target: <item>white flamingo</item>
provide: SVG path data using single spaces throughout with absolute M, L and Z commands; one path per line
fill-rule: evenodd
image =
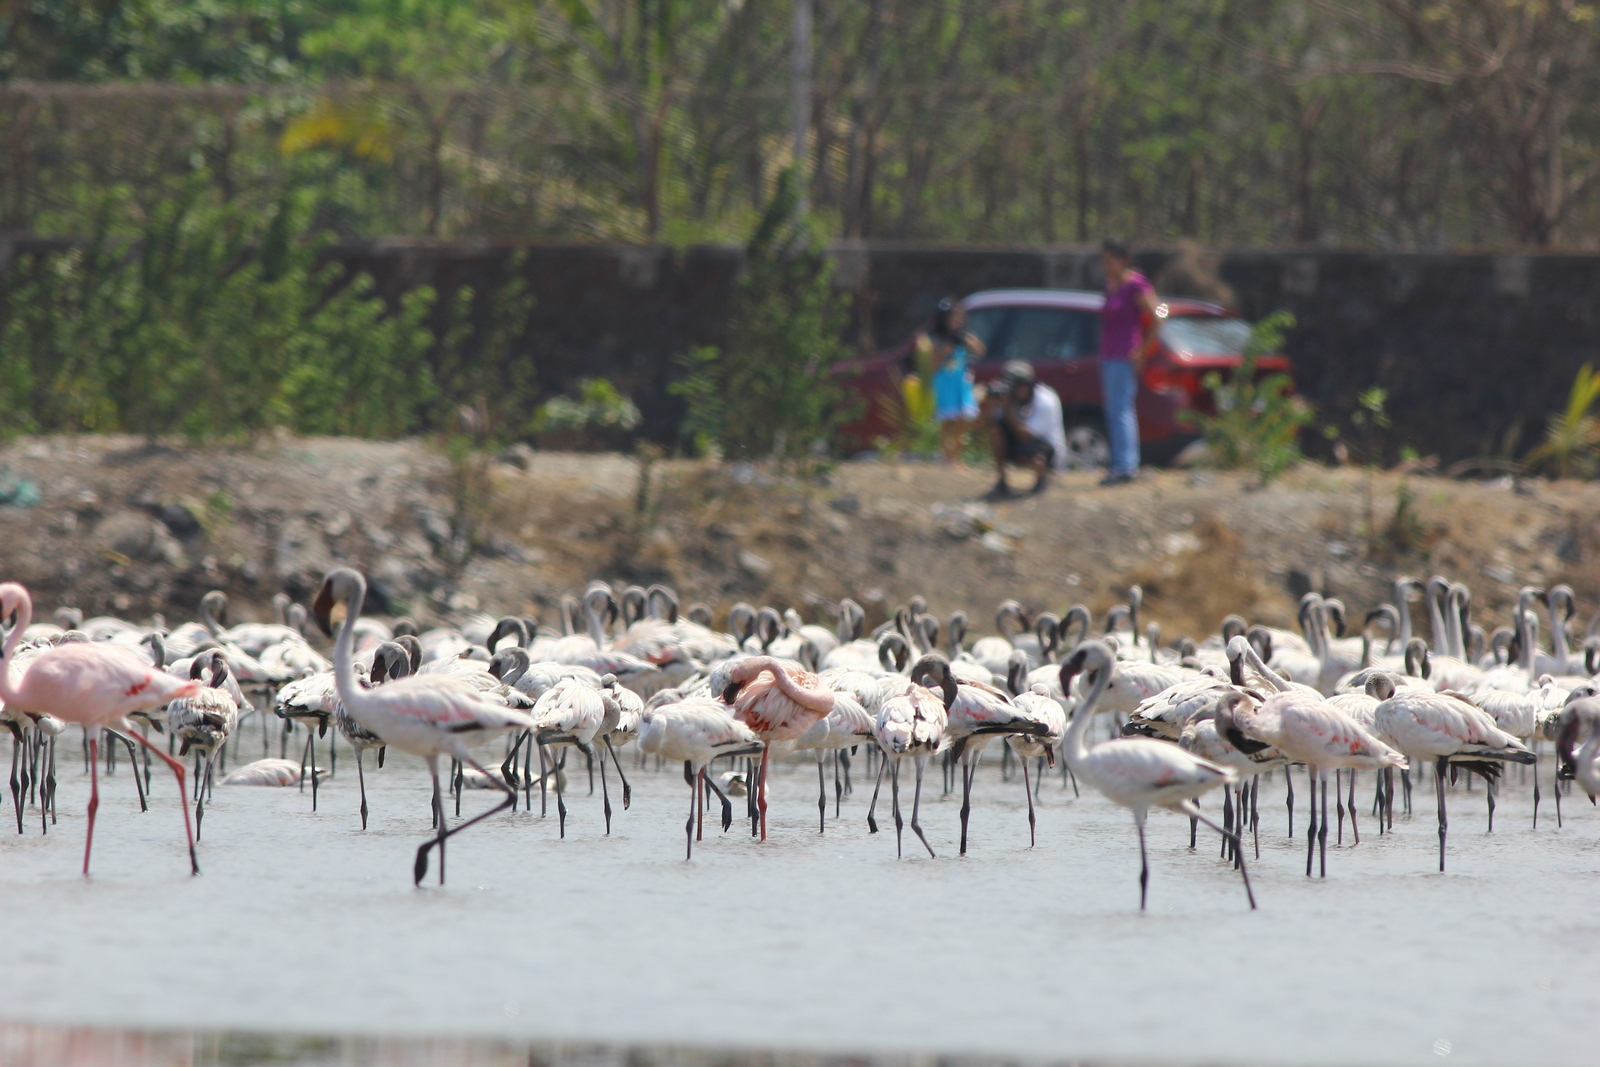
M 1326 877 L 1327 772 L 1340 768 L 1371 769 L 1407 766 L 1404 757 L 1320 695 L 1279 681 L 1262 666 L 1253 649 L 1245 642 L 1237 650 L 1277 690 L 1258 705 L 1236 703 L 1226 709 L 1219 707 L 1216 715 L 1219 734 L 1249 755 L 1255 746 L 1272 746 L 1292 761 L 1306 764 L 1311 785 L 1310 810 L 1307 844 L 1307 876 L 1311 876 L 1314 856 L 1320 851 L 1321 861 L 1320 876 Z M 1316 801 L 1319 783 L 1322 795 L 1322 807 L 1319 821 Z
M 1445 773 L 1452 761 L 1466 762 L 1472 770 L 1491 767 L 1498 773 L 1497 761 L 1535 762 L 1535 755 L 1517 739 L 1499 728 L 1492 717 L 1455 693 L 1427 693 L 1412 689 L 1396 690 L 1386 677 L 1378 676 L 1369 683 L 1369 691 L 1381 701 L 1375 713 L 1375 728 L 1408 757 L 1431 759 L 1435 766 L 1438 807 L 1439 870 L 1444 872 L 1447 825 Z M 1489 815 L 1491 832 L 1494 806 L 1493 774 L 1480 771 L 1489 782 Z
M 1239 858 L 1239 867 L 1251 908 L 1256 907 L 1238 838 L 1205 817 L 1193 803 L 1195 798 L 1233 780 L 1234 772 L 1170 743 L 1147 738 L 1118 738 L 1087 748 L 1084 737 L 1096 704 L 1107 690 L 1116 662 L 1113 652 L 1100 640 L 1081 643 L 1061 667 L 1063 691 L 1072 692 L 1072 679 L 1082 673 L 1086 684 L 1067 730 L 1062 747 L 1066 761 L 1076 775 L 1133 815 L 1140 843 L 1140 909 L 1145 911 L 1149 871 L 1144 829 L 1150 807 L 1175 811 L 1200 821 L 1232 841 Z
M 445 844 L 449 837 L 515 804 L 517 794 L 508 784 L 493 780 L 508 795 L 500 804 L 447 830 L 439 771 L 439 757 L 446 754 L 488 776 L 468 747 L 513 729 L 532 729 L 535 723 L 528 715 L 487 702 L 468 686 L 450 677 L 406 677 L 366 691 L 358 683 L 353 664 L 354 631 L 366 596 L 366 581 L 356 570 L 338 568 L 328 573 L 313 605 L 313 615 L 324 635 L 333 636 L 333 612 L 337 606 L 345 610 L 334 647 L 335 680 L 338 696 L 353 719 L 392 746 L 425 759 L 432 779 L 436 834 L 418 847 L 413 869 L 414 883 L 419 886 L 428 869 L 430 849 L 439 847 L 439 884 L 445 880 Z
M 691 788 L 691 803 L 686 824 L 686 860 L 691 859 L 694 839 L 703 834 L 703 810 L 707 765 L 714 759 L 724 756 L 739 757 L 756 755 L 764 750 L 764 746 L 749 727 L 733 718 L 721 702 L 708 698 L 691 698 L 645 709 L 640 717 L 639 742 L 642 752 L 685 763 L 685 778 Z

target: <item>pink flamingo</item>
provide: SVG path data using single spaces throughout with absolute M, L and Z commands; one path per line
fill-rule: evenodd
M 12 680 L 8 664 L 33 615 L 29 592 L 18 583 L 0 583 L 0 619 L 16 618 L 0 652 L 0 697 L 8 707 L 37 714 L 48 714 L 84 728 L 90 754 L 91 784 L 83 872 L 87 878 L 98 805 L 98 747 L 103 731 L 110 726 L 139 742 L 169 765 L 178 781 L 192 874 L 199 873 L 187 800 L 184 768 L 178 760 L 153 745 L 126 720 L 132 713 L 151 711 L 177 699 L 192 697 L 202 688 L 199 682 L 161 673 L 123 647 L 106 642 L 72 642 L 43 651 L 31 659 L 20 679 Z
M 835 695 L 817 675 L 771 656 L 752 656 L 735 663 L 728 671 L 721 698 L 730 707 L 733 718 L 749 727 L 759 739 L 770 744 L 762 748 L 757 797 L 761 839 L 765 842 L 767 826 L 767 773 L 771 741 L 796 741 L 834 709 Z

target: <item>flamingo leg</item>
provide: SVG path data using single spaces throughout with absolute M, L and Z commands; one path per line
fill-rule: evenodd
M 898 800 L 898 775 L 900 760 L 897 758 L 891 771 L 892 813 L 897 833 L 897 859 L 902 856 L 903 821 Z
M 1306 866 L 1306 876 L 1311 877 L 1313 872 L 1316 843 L 1316 771 L 1308 766 L 1308 784 L 1310 791 L 1310 795 L 1308 803 L 1308 816 Z
M 367 830 L 368 820 L 368 805 L 364 785 L 364 748 L 357 747 L 355 751 L 358 771 L 358 781 L 360 789 L 360 813 L 363 831 Z
M 706 768 L 702 768 L 702 778 L 706 787 L 719 798 L 722 810 L 721 824 L 724 834 L 730 829 L 733 818 L 732 804 L 729 798 L 718 786 L 708 773 Z M 700 818 L 703 824 L 703 805 Z
M 757 835 L 759 827 L 759 806 L 757 763 L 752 757 L 746 760 L 746 794 L 747 810 L 746 814 L 751 823 L 751 833 L 752 837 Z
M 605 825 L 605 835 L 609 836 L 611 827 L 612 807 L 609 797 L 608 778 L 606 771 L 606 761 L 602 753 L 599 762 L 603 801 L 603 809 Z M 594 762 L 592 751 L 589 753 L 591 768 Z
M 695 837 L 695 828 L 697 805 L 697 799 L 702 792 L 696 779 L 696 775 L 692 773 L 692 765 L 689 761 L 685 761 L 685 777 L 690 787 L 690 801 L 688 817 L 685 824 L 686 842 L 686 862 L 692 859 L 692 847 Z
M 1251 795 L 1251 810 L 1250 821 L 1255 858 L 1259 859 L 1259 814 L 1258 801 L 1261 776 L 1256 774 L 1252 779 L 1250 795 Z
M 18 769 L 22 744 L 21 736 L 18 732 L 13 739 L 13 756 L 10 779 L 10 788 L 16 813 L 17 831 L 19 835 L 24 833 L 24 807 L 22 799 L 22 793 Z M 12 730 L 18 729 L 13 725 Z
M 1140 895 L 1140 908 L 1141 912 L 1146 910 L 1147 889 L 1149 877 L 1149 873 L 1145 835 L 1145 820 L 1143 812 L 1135 812 L 1135 818 L 1139 841 L 1141 861 L 1141 868 L 1139 877 Z
M 919 819 L 920 796 L 926 760 L 926 756 L 917 756 L 915 762 L 916 779 L 911 820 L 910 824 L 913 830 L 927 849 L 931 858 L 935 858 L 935 854 L 924 833 L 920 826 Z
M 1540 802 L 1541 796 L 1537 763 L 1536 762 L 1532 769 L 1533 779 L 1533 807 L 1532 828 L 1537 830 L 1538 807 Z M 1535 748 L 1537 751 L 1537 742 L 1535 742 Z
M 1493 833 L 1493 821 L 1496 804 L 1495 792 L 1496 784 L 1495 780 L 1491 778 L 1486 778 L 1486 787 L 1488 818 L 1488 832 Z
M 1327 795 L 1328 787 L 1328 782 L 1326 770 L 1319 773 L 1319 779 L 1321 802 L 1320 820 L 1318 828 L 1318 844 L 1320 871 L 1319 877 L 1326 878 L 1326 841 L 1328 834 L 1328 799 Z
M 1353 845 L 1359 845 L 1360 840 L 1355 807 L 1355 790 L 1356 770 L 1352 767 L 1348 773 L 1348 785 L 1349 791 L 1348 806 L 1353 838 Z
M 1223 814 L 1223 828 L 1231 829 L 1233 816 L 1231 791 L 1224 785 L 1223 795 L 1224 799 Z M 1220 858 L 1227 858 L 1228 838 L 1224 835 L 1221 846 Z M 1197 820 L 1191 818 L 1191 828 L 1197 827 Z
M 541 818 L 545 818 L 547 811 L 547 799 L 549 771 L 547 767 L 547 754 L 544 744 L 536 742 L 540 763 L 540 773 L 539 782 L 541 789 Z
M 962 804 L 960 810 L 961 833 L 960 838 L 959 854 L 965 856 L 967 848 L 968 825 L 971 805 L 970 801 L 972 781 L 974 769 L 969 756 L 964 755 L 960 764 L 960 769 L 962 784 Z
M 1285 774 L 1287 794 L 1286 806 L 1288 811 L 1288 837 L 1292 840 L 1294 835 L 1293 830 L 1294 800 L 1293 777 L 1292 767 L 1285 767 Z
M 161 751 L 140 734 L 133 735 L 144 747 L 166 763 L 172 771 L 176 779 L 180 794 L 180 805 L 184 818 L 186 837 L 191 865 L 191 875 L 200 874 L 196 856 L 193 831 L 191 826 L 187 799 L 184 768 L 179 760 Z
M 142 813 L 148 811 L 146 792 L 138 771 L 138 758 L 132 740 L 114 731 L 106 730 L 106 734 L 113 738 L 122 742 L 128 749 L 130 763 L 134 769 L 134 779 Z M 44 791 L 46 801 L 45 806 L 48 811 L 49 797 L 52 791 L 48 783 Z
M 83 877 L 89 878 L 90 861 L 96 816 L 99 804 L 98 785 L 98 738 L 91 736 L 88 741 L 89 749 L 89 761 L 91 773 L 91 795 L 87 810 L 87 828 L 83 868 Z
M 886 761 L 880 759 L 874 792 L 867 815 L 867 820 L 869 828 L 869 833 L 878 833 L 878 827 L 874 817 L 875 806 L 877 802 L 883 778 Z
M 1029 783 L 1029 773 L 1027 765 L 1027 759 L 1021 759 L 1025 792 L 1028 803 L 1028 818 L 1030 830 L 1030 848 L 1035 847 L 1036 843 L 1036 817 L 1034 805 L 1034 792 Z M 1042 780 L 1042 769 L 1038 777 Z
M 768 785 L 768 770 L 770 749 L 763 747 L 760 763 L 758 804 L 760 825 L 760 840 L 765 843 L 767 835 Z
M 437 837 L 426 841 L 419 847 L 415 872 L 416 884 L 420 885 L 421 877 L 427 873 L 427 851 L 437 843 L 440 851 L 440 885 L 444 885 L 444 851 L 446 839 L 502 811 L 510 809 L 515 802 L 515 789 L 491 775 L 476 761 L 469 758 L 466 763 L 505 793 L 505 799 L 493 807 L 448 830 L 443 829 L 444 820 L 442 808 L 442 797 L 439 803 L 441 830 Z M 437 771 L 434 757 L 430 762 L 430 770 L 437 784 Z
M 838 776 L 838 764 L 850 759 L 843 749 L 834 749 L 834 818 L 838 818 L 838 811 L 845 801 L 845 783 Z
M 1445 847 L 1447 831 L 1447 822 L 1445 788 L 1445 776 L 1448 765 L 1448 756 L 1439 756 L 1436 763 L 1436 785 L 1438 816 L 1439 862 L 1440 874 L 1445 871 Z
M 1412 804 L 1412 783 L 1408 768 L 1401 772 L 1402 783 L 1404 802 L 1404 813 L 1408 816 L 1413 813 Z M 1392 817 L 1391 819 L 1391 830 L 1392 828 Z
M 1563 825 L 1563 820 L 1561 804 L 1562 793 L 1561 786 L 1561 782 L 1558 777 L 1553 780 L 1553 788 L 1552 790 L 1554 795 L 1558 829 L 1561 829 Z
M 1336 845 L 1342 845 L 1342 837 L 1345 814 L 1343 782 L 1343 770 L 1336 768 L 1334 778 L 1334 787 L 1337 818 L 1337 832 Z
M 819 797 L 818 801 L 819 819 L 819 834 L 825 834 L 826 798 L 825 756 L 823 750 L 819 748 L 815 751 L 819 786 Z
M 631 786 L 626 777 L 615 749 L 609 736 L 604 740 L 614 766 L 618 773 L 623 789 L 622 801 L 624 811 L 629 810 L 631 803 Z
M 559 828 L 559 837 L 564 840 L 564 830 L 567 811 L 564 802 L 562 783 L 561 765 L 555 767 L 555 782 Z
M 851 779 L 852 761 L 851 755 L 855 748 L 843 749 L 839 751 L 839 766 L 843 773 L 843 791 L 845 795 L 853 795 L 853 784 Z M 836 805 L 836 817 L 840 814 Z
M 1222 834 L 1226 837 L 1231 837 L 1243 883 L 1251 909 L 1255 911 L 1257 907 L 1243 859 L 1241 842 L 1236 835 L 1231 835 L 1202 815 L 1191 805 L 1191 814 L 1212 829 Z

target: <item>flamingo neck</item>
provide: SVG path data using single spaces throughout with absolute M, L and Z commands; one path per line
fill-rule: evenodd
M 354 599 L 347 603 L 345 616 L 336 639 L 333 655 L 336 691 L 348 710 L 366 706 L 366 691 L 359 683 L 353 661 L 353 651 L 355 628 L 364 605 L 365 589 L 358 589 Z
M 785 696 L 809 710 L 825 715 L 832 710 L 833 701 L 830 694 L 824 694 L 795 684 L 787 670 L 774 660 L 769 659 L 763 668 L 773 675 L 777 687 Z
M 1265 683 L 1277 692 L 1285 692 L 1290 688 L 1280 677 L 1263 662 L 1253 646 L 1247 642 L 1243 654 L 1250 666 Z
M 1062 751 L 1069 767 L 1076 771 L 1088 755 L 1088 748 L 1084 738 L 1093 715 L 1094 708 L 1109 683 L 1112 665 L 1107 663 L 1096 671 L 1094 681 L 1080 698 L 1075 709 L 1062 743 Z
M 1440 604 L 1441 597 L 1430 590 L 1428 596 L 1431 630 L 1433 641 L 1433 650 L 1435 655 L 1449 655 L 1449 641 L 1443 609 Z
M 1409 643 L 1412 636 L 1412 623 L 1409 603 L 1406 596 L 1406 589 L 1402 587 L 1397 587 L 1396 594 L 1396 605 L 1399 621 L 1399 647 L 1403 650 Z M 1394 643 L 1392 639 L 1388 650 L 1392 652 Z
M 32 618 L 32 607 L 31 598 L 24 589 L 17 610 L 17 621 L 0 648 L 0 699 L 9 705 L 16 702 L 16 690 L 12 683 L 9 669 L 13 654 Z
M 1564 621 L 1558 615 L 1554 597 L 1552 597 L 1549 612 L 1551 624 L 1551 638 L 1554 667 L 1553 674 L 1562 675 L 1569 673 L 1569 648 L 1566 638 Z
M 589 635 L 598 648 L 606 648 L 606 642 L 603 625 L 601 621 L 600 614 L 585 602 L 583 609 L 585 613 Z

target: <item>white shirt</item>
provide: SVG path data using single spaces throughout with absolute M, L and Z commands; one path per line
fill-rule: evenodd
M 1066 461 L 1066 444 L 1061 403 L 1058 394 L 1044 383 L 1035 383 L 1033 397 L 1029 404 L 1019 409 L 1020 420 L 1032 434 L 1050 443 L 1054 451 L 1053 466 L 1057 469 L 1063 469 Z

